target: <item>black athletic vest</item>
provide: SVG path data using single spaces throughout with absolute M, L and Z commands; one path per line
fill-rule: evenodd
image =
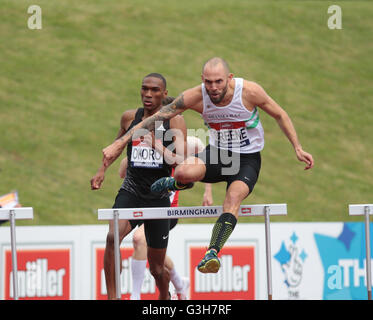
M 172 167 L 164 161 L 163 156 L 150 147 L 148 147 L 142 143 L 141 138 L 131 140 L 127 147 L 127 152 L 128 166 L 126 176 L 122 184 L 121 188 L 144 199 L 157 199 L 165 197 L 168 197 L 168 192 L 157 194 L 151 192 L 150 187 L 154 182 L 162 177 L 166 177 L 171 175 Z M 165 137 L 165 133 L 170 129 L 169 119 L 165 121 L 156 123 L 155 134 L 156 139 L 162 139 L 164 147 L 167 147 L 173 143 L 171 135 Z M 144 108 L 139 108 L 136 113 L 135 118 L 128 129 L 129 130 L 138 123 L 141 122 L 144 115 Z

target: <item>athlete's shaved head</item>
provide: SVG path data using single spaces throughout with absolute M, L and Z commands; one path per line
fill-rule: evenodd
M 229 72 L 229 67 L 226 61 L 219 57 L 213 57 L 204 63 L 201 77 L 203 82 L 205 86 L 206 91 L 210 98 L 213 103 L 218 104 L 222 102 L 225 96 L 228 89 L 229 84 L 233 77 L 233 74 Z
M 223 68 L 226 74 L 229 74 L 230 72 L 228 63 L 222 58 L 218 57 L 215 57 L 211 58 L 204 63 L 202 70 L 202 74 L 203 74 L 206 68 L 215 68 L 221 65 Z

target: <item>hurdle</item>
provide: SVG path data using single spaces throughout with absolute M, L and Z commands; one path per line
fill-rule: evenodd
M 15 300 L 18 300 L 18 287 L 17 264 L 16 241 L 16 220 L 33 219 L 33 207 L 22 207 L 20 208 L 0 208 L 0 220 L 10 220 L 11 249 L 12 259 L 13 283 L 13 295 Z
M 120 254 L 119 231 L 118 224 L 121 219 L 132 220 L 159 219 L 199 218 L 214 217 L 220 216 L 223 212 L 222 206 L 198 206 L 196 207 L 186 207 L 148 208 L 129 208 L 123 209 L 119 208 L 105 209 L 98 209 L 98 220 L 113 220 L 114 226 L 114 252 L 115 276 L 116 298 L 121 299 L 120 269 Z M 261 204 L 257 205 L 240 205 L 239 216 L 241 217 L 264 216 L 265 231 L 266 251 L 267 290 L 268 300 L 272 300 L 272 278 L 271 255 L 270 219 L 270 215 L 287 215 L 287 204 Z
M 365 216 L 365 224 L 366 246 L 366 278 L 367 282 L 368 300 L 372 300 L 372 288 L 371 267 L 371 263 L 370 240 L 370 217 L 373 213 L 373 204 L 354 204 L 349 206 L 349 216 Z

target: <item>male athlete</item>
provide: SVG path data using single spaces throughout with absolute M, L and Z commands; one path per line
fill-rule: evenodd
M 133 237 L 133 244 L 134 250 L 131 261 L 132 289 L 130 300 L 141 300 L 141 290 L 145 274 L 147 259 L 147 247 L 143 224 L 135 230 Z M 175 286 L 175 292 L 171 299 L 178 300 L 186 300 L 187 298 L 189 286 L 189 279 L 180 276 L 175 267 L 174 263 L 170 257 L 166 254 L 165 263 L 165 267 L 169 270 L 171 283 Z M 204 151 L 205 146 L 201 140 L 194 136 L 187 136 L 187 155 L 194 155 Z M 204 191 L 202 206 L 211 206 L 213 203 L 212 189 L 211 184 L 205 183 L 205 193 Z M 119 175 L 123 180 L 125 178 L 128 166 L 128 158 L 126 157 L 120 162 Z M 171 207 L 177 207 L 179 199 L 179 190 L 170 193 L 170 199 Z M 162 152 L 163 146 L 159 141 L 158 145 L 154 145 L 157 151 Z M 174 98 L 168 97 L 163 102 L 164 105 L 172 102 Z M 170 231 L 176 224 L 178 219 L 173 219 L 170 226 Z M 166 100 L 171 98 L 171 102 L 166 102 Z M 153 145 L 150 140 L 150 145 Z
M 172 168 L 171 164 L 173 159 L 166 159 L 166 157 L 177 156 L 174 165 L 183 160 L 186 154 L 186 125 L 182 116 L 177 116 L 166 121 L 159 123 L 154 135 L 158 142 L 162 143 L 163 153 L 158 152 L 143 140 L 150 138 L 146 134 L 132 140 L 127 149 L 127 156 L 129 163 L 126 177 L 116 197 L 113 208 L 170 207 L 170 199 L 167 191 L 156 194 L 150 191 L 150 187 L 158 178 L 170 176 Z M 120 241 L 138 225 L 144 223 L 145 234 L 148 248 L 147 253 L 150 271 L 159 290 L 159 299 L 165 300 L 170 298 L 169 289 L 170 274 L 164 264 L 171 221 L 170 219 L 141 221 L 137 220 L 119 220 L 119 235 Z M 141 96 L 143 108 L 129 110 L 124 112 L 121 118 L 120 127 L 117 138 L 129 131 L 139 123 L 157 113 L 162 105 L 162 100 L 167 97 L 166 81 L 164 77 L 157 73 L 151 73 L 143 78 L 141 90 Z M 109 231 L 107 236 L 104 257 L 104 269 L 108 295 L 108 299 L 116 299 L 114 257 L 114 230 L 112 220 L 109 225 Z M 91 180 L 91 188 L 95 190 L 100 188 L 103 181 L 105 172 L 108 166 L 102 165 L 96 174 Z M 167 147 L 171 148 L 173 143 L 176 155 Z
M 189 157 L 176 167 L 174 178 L 169 177 L 161 179 L 151 186 L 153 191 L 186 189 L 192 187 L 194 182 L 199 181 L 212 183 L 220 181 L 227 181 L 226 195 L 223 204 L 223 213 L 214 225 L 210 245 L 204 257 L 197 267 L 199 271 L 205 273 L 216 273 L 220 267 L 220 262 L 217 255 L 232 232 L 236 224 L 241 203 L 253 190 L 259 174 L 261 163 L 260 151 L 264 148 L 264 133 L 259 118 L 259 108 L 274 118 L 292 145 L 298 160 L 306 163 L 305 170 L 312 168 L 314 164 L 312 155 L 304 151 L 298 139 L 295 129 L 289 116 L 264 90 L 259 84 L 239 78 L 233 78 L 233 74 L 229 70 L 228 64 L 222 58 L 214 57 L 205 63 L 202 70 L 202 84 L 186 90 L 181 94 L 170 104 L 161 108 L 157 113 L 140 123 L 103 150 L 103 165 L 108 166 L 118 157 L 138 128 L 146 128 L 151 130 L 155 122 L 170 119 L 188 109 L 195 110 L 201 114 L 209 128 L 210 143 L 204 151 L 196 157 Z M 234 159 L 239 159 L 227 165 L 226 157 Z M 232 171 L 227 170 L 231 166 Z

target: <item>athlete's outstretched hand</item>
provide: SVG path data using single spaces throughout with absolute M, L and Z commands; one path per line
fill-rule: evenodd
M 299 161 L 305 162 L 306 163 L 306 167 L 303 169 L 306 170 L 311 169 L 314 165 L 314 161 L 312 155 L 306 152 L 302 149 L 301 148 L 296 150 L 296 155 Z
M 92 190 L 96 190 L 100 188 L 103 182 L 105 177 L 104 172 L 100 171 L 98 171 L 94 177 L 90 180 Z
M 127 143 L 123 143 L 123 142 L 119 140 L 115 140 L 113 143 L 102 150 L 103 154 L 103 163 L 105 167 L 109 167 L 120 155 L 125 147 Z
M 209 195 L 205 193 L 203 197 L 203 201 L 202 205 L 205 206 L 212 206 L 213 204 L 212 195 Z
M 213 204 L 212 186 L 210 183 L 205 183 L 205 191 L 203 197 L 203 201 L 202 205 L 205 206 L 212 206 Z

